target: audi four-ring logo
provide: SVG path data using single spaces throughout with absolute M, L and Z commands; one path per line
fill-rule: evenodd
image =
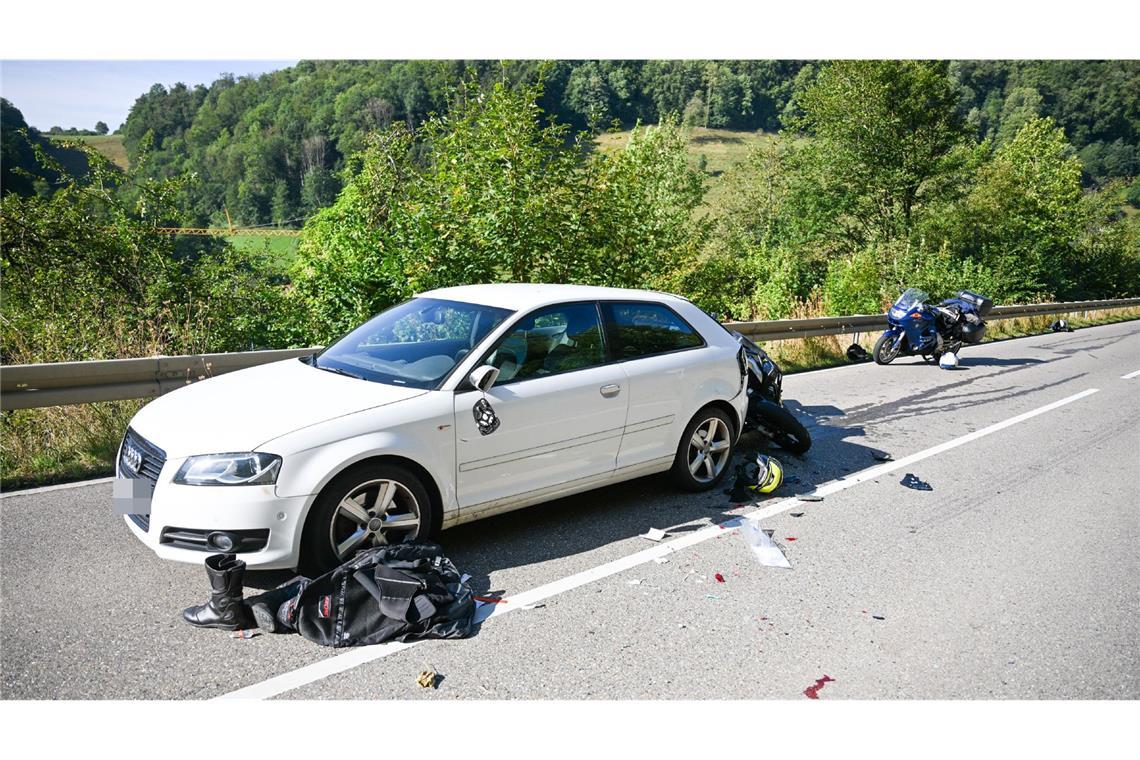
M 130 471 L 138 473 L 143 460 L 143 453 L 129 444 L 124 447 L 123 458 L 124 463 Z

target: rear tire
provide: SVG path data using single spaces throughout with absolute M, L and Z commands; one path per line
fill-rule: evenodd
M 767 426 L 772 429 L 771 440 L 782 448 L 794 454 L 799 455 L 806 453 L 811 447 L 811 437 L 806 429 L 793 414 L 784 407 L 768 402 L 761 402 L 758 406 L 758 413 Z
M 894 336 L 890 334 L 884 334 L 878 338 L 873 349 L 873 358 L 876 363 L 882 365 L 886 365 L 892 362 L 899 354 L 901 347 L 901 343 L 899 348 L 893 348 L 894 340 Z
M 438 507 L 434 504 L 419 477 L 404 466 L 386 462 L 365 462 L 349 468 L 333 479 L 321 492 L 310 511 L 302 534 L 300 568 L 303 574 L 313 577 L 332 569 L 346 561 L 359 550 L 385 544 L 427 539 L 438 532 L 441 521 Z
M 736 435 L 735 425 L 725 412 L 709 405 L 697 413 L 686 428 L 679 443 L 671 473 L 674 480 L 681 488 L 693 492 L 705 491 L 714 487 L 728 471 L 732 457 Z

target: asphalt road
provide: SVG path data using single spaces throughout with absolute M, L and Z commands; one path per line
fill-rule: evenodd
M 816 444 L 802 459 L 772 451 L 801 482 L 758 504 L 778 513 L 762 518 L 794 566 L 789 570 L 760 566 L 734 527 L 707 530 L 756 507 L 735 505 L 722 490 L 697 496 L 679 494 L 662 478 L 646 478 L 447 531 L 441 543 L 478 591 L 516 595 L 658 546 L 637 536 L 655 526 L 688 547 L 544 597 L 540 606 L 497 614 L 467 641 L 429 641 L 380 657 L 381 650 L 325 650 L 296 636 L 264 635 L 237 641 L 224 632 L 192 629 L 178 619 L 181 608 L 204 600 L 208 587 L 200 567 L 158 561 L 111 512 L 109 483 L 7 497 L 0 501 L 0 650 L 3 698 L 202 699 L 235 692 L 289 699 L 804 698 L 804 689 L 826 676 L 819 699 L 913 698 L 1112 699 L 1140 698 L 1140 403 L 1140 378 L 1121 378 L 1140 369 L 1140 321 L 989 344 L 963 352 L 962 368 L 951 373 L 905 358 L 888 367 L 862 365 L 789 376 L 784 383 L 789 404 L 808 420 Z M 924 458 L 861 482 L 877 451 Z M 827 493 L 822 502 L 791 504 L 780 499 L 815 487 Z M 437 690 L 418 687 L 415 677 L 429 667 L 443 675 Z M 910 490 L 898 482 L 909 471 L 933 485 L 930 492 Z M 990 427 L 1067 398 L 1064 404 L 996 430 Z M 282 575 L 260 573 L 247 580 L 251 586 L 272 587 Z M 320 662 L 342 671 L 318 679 L 305 667 Z M 281 674 L 293 674 L 287 690 L 262 686 Z M 984 433 L 974 441 L 928 451 L 971 433 Z

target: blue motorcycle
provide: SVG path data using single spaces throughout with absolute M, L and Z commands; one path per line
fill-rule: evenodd
M 900 355 L 921 355 L 925 361 L 937 363 L 944 353 L 958 353 L 965 344 L 980 343 L 985 333 L 985 318 L 993 307 L 992 299 L 967 291 L 961 291 L 954 297 L 934 306 L 925 292 L 916 288 L 907 288 L 893 305 L 887 315 L 889 328 L 878 339 L 872 352 L 876 364 L 887 365 Z

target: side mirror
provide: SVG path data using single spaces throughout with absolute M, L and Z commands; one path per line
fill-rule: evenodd
M 482 365 L 473 370 L 469 375 L 468 379 L 475 388 L 483 392 L 489 391 L 494 385 L 499 375 L 499 369 L 491 365 Z

